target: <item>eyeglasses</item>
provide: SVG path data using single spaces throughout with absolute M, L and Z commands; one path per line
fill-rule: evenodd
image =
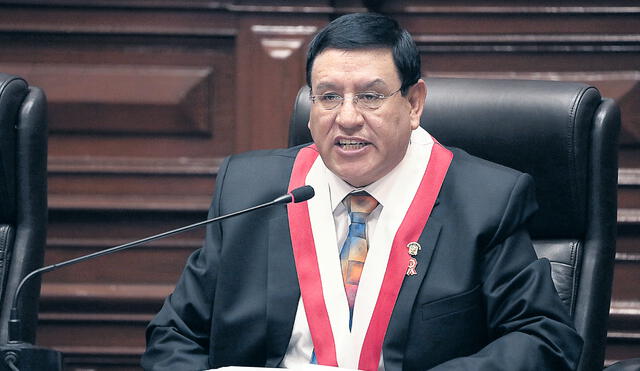
M 353 95 L 352 101 L 359 109 L 368 110 L 374 110 L 379 108 L 383 105 L 384 101 L 399 92 L 402 88 L 399 89 L 387 95 L 381 94 L 382 93 L 369 92 L 357 93 Z M 327 93 L 320 95 L 310 95 L 310 98 L 313 103 L 318 103 L 326 110 L 332 110 L 341 105 L 345 98 L 339 94 L 333 93 Z

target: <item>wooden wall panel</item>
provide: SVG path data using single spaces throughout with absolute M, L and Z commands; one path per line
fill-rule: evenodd
M 240 30 L 237 44 L 245 46 L 237 49 L 238 70 L 237 81 L 237 101 L 239 106 L 252 108 L 238 111 L 236 139 L 237 149 L 241 151 L 257 149 L 285 147 L 287 143 L 288 124 L 292 106 L 299 88 L 304 84 L 305 58 L 305 46 L 321 24 L 313 19 L 294 19 L 287 17 L 269 17 L 252 15 L 240 19 Z
M 623 117 L 620 146 L 619 231 L 607 357 L 609 361 L 640 356 L 640 293 L 636 290 L 640 269 L 640 19 L 640 7 L 628 1 L 525 0 L 476 2 L 468 0 L 300 0 L 237 0 L 221 1 L 199 0 L 0 0 L 0 70 L 24 76 L 30 83 L 44 88 L 50 102 L 49 183 L 50 219 L 46 263 L 53 263 L 205 219 L 220 162 L 225 155 L 247 150 L 285 146 L 288 120 L 295 93 L 304 82 L 306 44 L 317 30 L 338 14 L 375 9 L 393 15 L 414 35 L 422 56 L 424 75 L 439 76 L 540 79 L 588 82 L 619 103 Z M 192 232 L 46 275 L 43 282 L 38 343 L 65 351 L 67 370 L 135 370 L 144 346 L 144 328 L 174 285 L 188 255 L 201 245 L 203 231 Z
M 38 68 L 34 71 L 25 71 L 36 81 L 48 88 L 50 128 L 51 132 L 73 134 L 105 134 L 110 133 L 159 135 L 164 134 L 192 136 L 213 136 L 213 113 L 209 111 L 210 103 L 214 101 L 213 92 L 212 72 L 209 67 L 191 68 L 167 66 L 94 66 L 58 65 L 50 68 Z M 18 66 L 6 66 L 7 69 L 20 70 Z

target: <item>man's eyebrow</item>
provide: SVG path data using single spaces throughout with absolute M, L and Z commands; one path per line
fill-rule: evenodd
M 320 83 L 316 86 L 315 90 L 319 91 L 326 90 L 336 90 L 337 88 L 335 84 L 328 82 L 324 82 Z
M 364 90 L 378 88 L 387 88 L 388 86 L 384 80 L 380 78 L 374 80 L 366 83 L 362 85 L 362 87 L 358 90 Z M 337 90 L 339 89 L 337 85 L 331 82 L 321 82 L 316 86 L 314 90 L 318 91 L 327 90 Z
M 364 90 L 368 89 L 377 88 L 385 88 L 388 86 L 387 85 L 383 79 L 378 78 L 364 85 L 363 88 Z

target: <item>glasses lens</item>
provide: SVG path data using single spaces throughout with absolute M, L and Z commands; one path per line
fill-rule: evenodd
M 355 94 L 353 98 L 354 102 L 360 109 L 373 110 L 380 108 L 384 102 L 385 99 L 394 95 L 397 91 L 387 96 L 381 94 L 368 92 L 364 93 Z M 310 96 L 314 103 L 319 103 L 325 110 L 332 110 L 339 106 L 344 101 L 344 97 L 337 94 L 331 94 L 315 95 Z
M 371 93 L 362 93 L 356 95 L 358 106 L 365 109 L 375 109 L 379 108 L 382 104 L 384 100 L 383 96 L 379 94 Z
M 343 98 L 340 96 L 336 94 L 325 94 L 323 95 L 317 96 L 317 98 L 324 109 L 330 110 L 335 108 L 336 107 L 342 102 Z

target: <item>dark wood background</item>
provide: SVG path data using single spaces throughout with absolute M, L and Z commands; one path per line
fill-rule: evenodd
M 304 81 L 304 49 L 312 34 L 339 14 L 376 9 L 392 14 L 414 35 L 422 55 L 425 76 L 464 76 L 584 81 L 596 85 L 604 95 L 618 100 L 624 117 L 620 146 L 619 199 L 619 236 L 607 355 L 609 361 L 640 356 L 640 123 L 640 6 L 636 1 L 548 0 L 480 1 L 467 0 L 393 1 L 303 0 L 291 1 L 127 0 L 0 0 L 0 71 L 21 75 L 46 91 L 50 104 L 49 183 L 50 219 L 46 263 L 52 263 L 204 219 L 220 161 L 226 155 L 252 149 L 286 146 L 288 119 L 295 94 Z M 66 352 L 66 370 L 138 370 L 137 362 L 144 347 L 144 328 L 174 284 L 189 253 L 201 245 L 201 230 L 46 275 L 43 282 L 38 343 Z

